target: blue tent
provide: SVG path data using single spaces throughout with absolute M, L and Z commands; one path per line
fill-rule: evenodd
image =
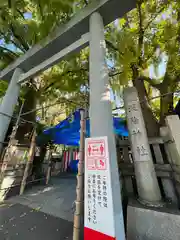
M 79 146 L 80 136 L 80 109 L 71 114 L 68 118 L 67 118 L 55 126 L 52 127 L 45 130 L 44 130 L 43 134 L 46 138 L 51 139 L 54 144 L 60 144 L 72 146 Z M 125 120 L 121 119 L 122 118 L 113 117 L 114 129 L 114 133 L 121 136 L 128 136 L 128 132 L 126 127 Z M 89 137 L 90 135 L 90 122 L 88 118 L 86 121 L 86 136 Z M 42 135 L 39 137 L 43 137 Z

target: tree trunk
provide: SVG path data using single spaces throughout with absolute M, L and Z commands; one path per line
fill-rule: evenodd
M 168 114 L 169 115 L 173 114 L 174 107 L 173 106 L 173 93 L 169 94 L 166 94 L 169 92 L 170 93 L 172 89 L 171 88 L 169 85 L 165 85 L 167 86 L 162 86 L 160 90 L 161 97 L 160 100 L 160 124 L 162 127 L 165 123 L 165 118 Z
M 153 137 L 158 136 L 159 132 L 159 126 L 158 122 L 153 113 L 152 110 L 149 105 L 147 99 L 147 94 L 146 89 L 144 83 L 144 81 L 138 79 L 138 77 L 136 77 L 134 81 L 133 79 L 133 84 L 136 89 L 137 89 L 140 102 L 142 102 L 141 105 L 143 115 L 145 123 L 148 136 L 149 137 Z
M 26 122 L 20 125 L 17 133 L 16 138 L 19 142 L 20 143 L 26 144 L 30 143 L 30 135 L 33 130 L 33 124 Z M 32 88 L 28 88 L 27 92 L 25 95 L 25 101 L 24 106 L 22 112 L 22 114 L 32 110 L 36 107 L 36 94 L 35 90 L 31 87 Z M 36 112 L 33 112 L 26 115 L 22 116 L 22 118 L 28 121 L 35 122 L 36 116 Z

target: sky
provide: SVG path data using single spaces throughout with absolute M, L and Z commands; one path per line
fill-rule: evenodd
M 15 44 L 6 44 L 4 43 L 4 39 L 0 39 L 0 46 L 4 46 L 9 49 L 13 51 L 16 51 L 17 50 L 15 46 L 13 45 Z M 28 12 L 26 13 L 24 13 L 24 18 L 27 19 L 31 19 L 32 17 L 32 13 Z
M 158 71 L 158 75 L 156 75 L 154 70 L 154 66 L 152 65 L 149 66 L 149 72 L 150 78 L 157 78 L 157 79 L 162 77 L 164 76 L 166 71 L 167 61 L 168 60 L 166 55 L 164 53 L 162 59 L 162 60 L 160 64 L 159 63 Z
M 30 12 L 26 12 L 28 13 L 24 13 L 25 20 L 26 19 L 31 19 L 32 17 L 32 13 Z

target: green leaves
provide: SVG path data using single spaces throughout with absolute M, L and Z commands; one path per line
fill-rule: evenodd
M 4 44 L 0 48 L 0 68 L 2 69 L 19 57 L 23 53 L 24 53 L 37 43 L 43 39 L 59 25 L 67 22 L 74 13 L 74 5 L 76 1 L 72 0 L 28 0 L 13 0 L 6 1 L 2 0 L 0 4 L 0 39 L 3 39 Z M 43 101 L 48 102 L 60 97 L 64 97 L 65 95 L 78 94 L 80 91 L 81 86 L 87 83 L 88 76 L 87 71 L 87 58 L 88 54 L 87 50 L 81 52 L 81 54 L 72 57 L 42 74 L 37 78 L 33 80 L 32 85 L 35 90 L 35 94 L 41 104 Z M 22 96 L 26 99 L 26 90 L 29 86 L 25 86 L 22 92 Z M 2 93 L 6 90 L 2 87 Z M 26 16 L 28 12 L 28 17 Z
M 168 92 L 175 91 L 178 86 L 177 81 L 180 75 L 180 56 L 179 52 L 180 46 L 180 6 L 178 1 L 168 1 L 151 0 L 147 1 L 137 1 L 137 8 L 129 13 L 121 19 L 110 25 L 106 28 L 106 36 L 107 40 L 113 43 L 113 48 L 107 44 L 109 52 L 108 57 L 114 64 L 115 72 L 120 72 L 122 73 L 112 77 L 111 83 L 113 91 L 121 95 L 122 87 L 133 83 L 131 81 L 140 78 L 147 90 L 148 97 L 152 97 L 156 88 L 158 94 L 160 90 L 164 92 Z M 159 99 L 151 103 L 152 112 L 159 118 L 161 109 L 160 107 L 161 101 Z M 156 78 L 151 81 L 150 75 Z M 148 79 L 148 84 L 144 82 Z
M 2 81 L 1 79 L 0 84 L 0 97 L 1 99 L 4 95 L 4 92 L 7 90 L 8 84 L 6 81 Z
M 122 87 L 132 84 L 133 79 L 144 76 L 149 77 L 149 67 L 153 66 L 155 76 L 158 83 L 165 83 L 172 87 L 176 86 L 175 81 L 179 75 L 180 69 L 180 57 L 179 53 L 180 45 L 180 22 L 178 19 L 178 14 L 179 8 L 178 3 L 170 1 L 152 0 L 146 1 L 137 1 L 138 8 L 132 11 L 122 18 L 117 20 L 106 27 L 105 32 L 108 50 L 107 57 L 112 64 L 115 71 L 111 70 L 111 85 L 114 92 L 121 94 Z M 0 48 L 0 69 L 4 68 L 18 57 L 44 38 L 58 26 L 65 23 L 80 9 L 86 6 L 86 1 L 80 0 L 18 0 L 10 1 L 1 0 L 0 5 L 0 39 L 3 39 L 4 43 Z M 60 98 L 60 108 L 65 106 L 68 113 L 83 103 L 80 102 L 88 102 L 88 81 L 89 51 L 86 49 L 77 54 L 72 56 L 53 67 L 34 79 L 32 83 L 38 100 L 40 104 L 53 102 Z M 166 70 L 166 81 L 163 75 L 160 79 L 159 70 L 165 55 L 168 62 Z M 146 87 L 150 87 L 149 96 L 157 85 L 153 82 L 149 81 Z M 25 17 L 26 12 L 30 13 L 30 18 Z M 157 110 L 159 105 L 157 104 L 152 108 Z M 4 90 L 2 85 L 2 92 Z

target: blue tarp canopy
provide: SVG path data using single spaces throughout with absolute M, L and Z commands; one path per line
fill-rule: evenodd
M 57 125 L 47 129 L 38 137 L 37 142 L 41 142 L 41 140 L 43 137 L 50 140 L 55 144 L 60 144 L 72 146 L 79 146 L 80 136 L 80 109 L 79 109 L 69 116 L 69 117 L 62 121 L 58 124 Z M 125 120 L 121 118 L 115 117 L 113 117 L 114 131 L 115 134 L 122 136 L 128 136 L 128 132 L 126 127 Z M 88 118 L 86 121 L 86 136 L 89 137 L 90 135 L 90 122 Z M 105 122 L 105 119 L 101 120 Z

